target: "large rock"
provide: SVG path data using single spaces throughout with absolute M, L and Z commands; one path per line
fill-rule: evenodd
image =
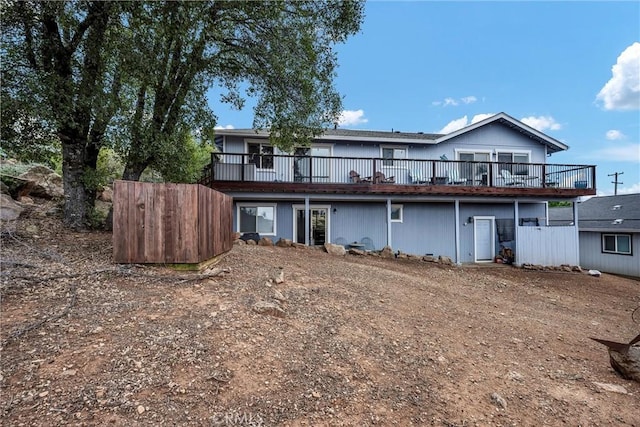
M 438 258 L 438 262 L 441 264 L 446 265 L 453 265 L 453 262 L 451 258 L 447 256 L 442 256 L 441 254 Z
M 273 246 L 273 242 L 271 238 L 267 237 L 263 237 L 258 241 L 258 245 L 261 246 Z
M 293 245 L 293 241 L 289 239 L 281 238 L 274 244 L 279 247 L 292 247 Z
M 346 254 L 346 250 L 344 246 L 330 243 L 325 243 L 323 248 L 327 251 L 326 252 L 332 255 L 340 256 L 344 256 Z
M 24 209 L 18 204 L 8 195 L 4 194 L 0 194 L 0 232 L 5 233 L 12 233 L 16 231 L 17 220 Z
M 49 168 L 42 166 L 34 166 L 26 172 L 20 175 L 19 178 L 25 180 L 34 182 L 34 186 L 31 190 L 30 195 L 48 199 L 60 199 L 64 197 L 64 193 L 62 177 Z
M 386 246 L 381 250 L 380 255 L 383 259 L 384 258 L 392 259 L 395 258 L 395 255 L 391 247 L 390 246 Z

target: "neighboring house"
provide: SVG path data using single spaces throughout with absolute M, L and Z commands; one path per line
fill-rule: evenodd
M 226 129 L 217 131 L 216 143 L 220 152 L 212 155 L 212 162 L 201 182 L 234 197 L 234 229 L 240 233 L 255 232 L 273 239 L 285 238 L 311 245 L 320 245 L 328 242 L 374 250 L 388 246 L 406 253 L 450 256 L 455 262 L 492 262 L 503 245 L 515 250 L 517 263 L 556 263 L 567 259 L 532 259 L 545 252 L 534 239 L 545 233 L 547 218 L 547 200 L 575 201 L 580 196 L 595 195 L 595 166 L 547 164 L 547 158 L 554 153 L 569 149 L 566 145 L 505 114 L 501 113 L 446 135 L 333 129 L 328 130 L 308 147 L 300 147 L 290 154 L 281 152 L 269 144 L 268 133 L 251 129 Z M 552 238 L 564 245 L 571 261 L 577 261 L 577 230 L 568 226 L 566 231 Z M 533 226 L 539 232 L 518 242 L 518 234 Z
M 579 234 L 580 264 L 583 268 L 596 269 L 605 272 L 630 276 L 640 277 L 640 194 L 630 194 L 626 195 L 594 197 L 578 204 L 577 214 Z M 550 225 L 574 225 L 575 219 L 572 208 L 565 207 L 549 208 L 549 215 Z

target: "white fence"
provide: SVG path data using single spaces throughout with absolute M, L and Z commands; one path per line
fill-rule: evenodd
M 565 264 L 573 266 L 579 264 L 579 251 L 578 246 L 577 231 L 575 226 L 552 226 L 548 227 L 530 226 L 517 226 L 517 239 L 516 260 L 518 264 L 530 264 L 548 266 L 557 266 Z

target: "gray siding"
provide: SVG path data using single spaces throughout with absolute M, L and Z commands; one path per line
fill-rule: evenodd
M 407 253 L 419 255 L 430 254 L 448 256 L 455 260 L 455 209 L 453 203 L 404 203 L 403 208 L 403 223 L 392 222 L 392 248 Z
M 636 233 L 632 234 L 632 255 L 623 255 L 602 253 L 601 232 L 595 232 L 579 231 L 580 255 L 580 266 L 586 269 L 595 269 L 604 272 L 625 275 L 629 276 L 640 277 L 640 233 Z
M 343 239 L 347 242 L 361 242 L 366 237 L 372 240 L 376 250 L 382 249 L 387 243 L 386 212 L 386 202 L 372 203 L 348 203 L 340 202 L 331 204 L 331 241 L 335 243 L 339 239 Z M 336 210 L 334 214 L 333 209 Z

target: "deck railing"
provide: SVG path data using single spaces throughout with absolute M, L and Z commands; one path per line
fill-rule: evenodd
M 299 155 L 233 153 L 212 153 L 212 162 L 203 172 L 202 183 L 221 181 L 274 182 L 324 184 L 348 184 L 448 185 L 469 186 L 551 188 L 572 189 L 595 189 L 595 165 L 579 165 L 469 161 L 346 157 L 331 157 Z

